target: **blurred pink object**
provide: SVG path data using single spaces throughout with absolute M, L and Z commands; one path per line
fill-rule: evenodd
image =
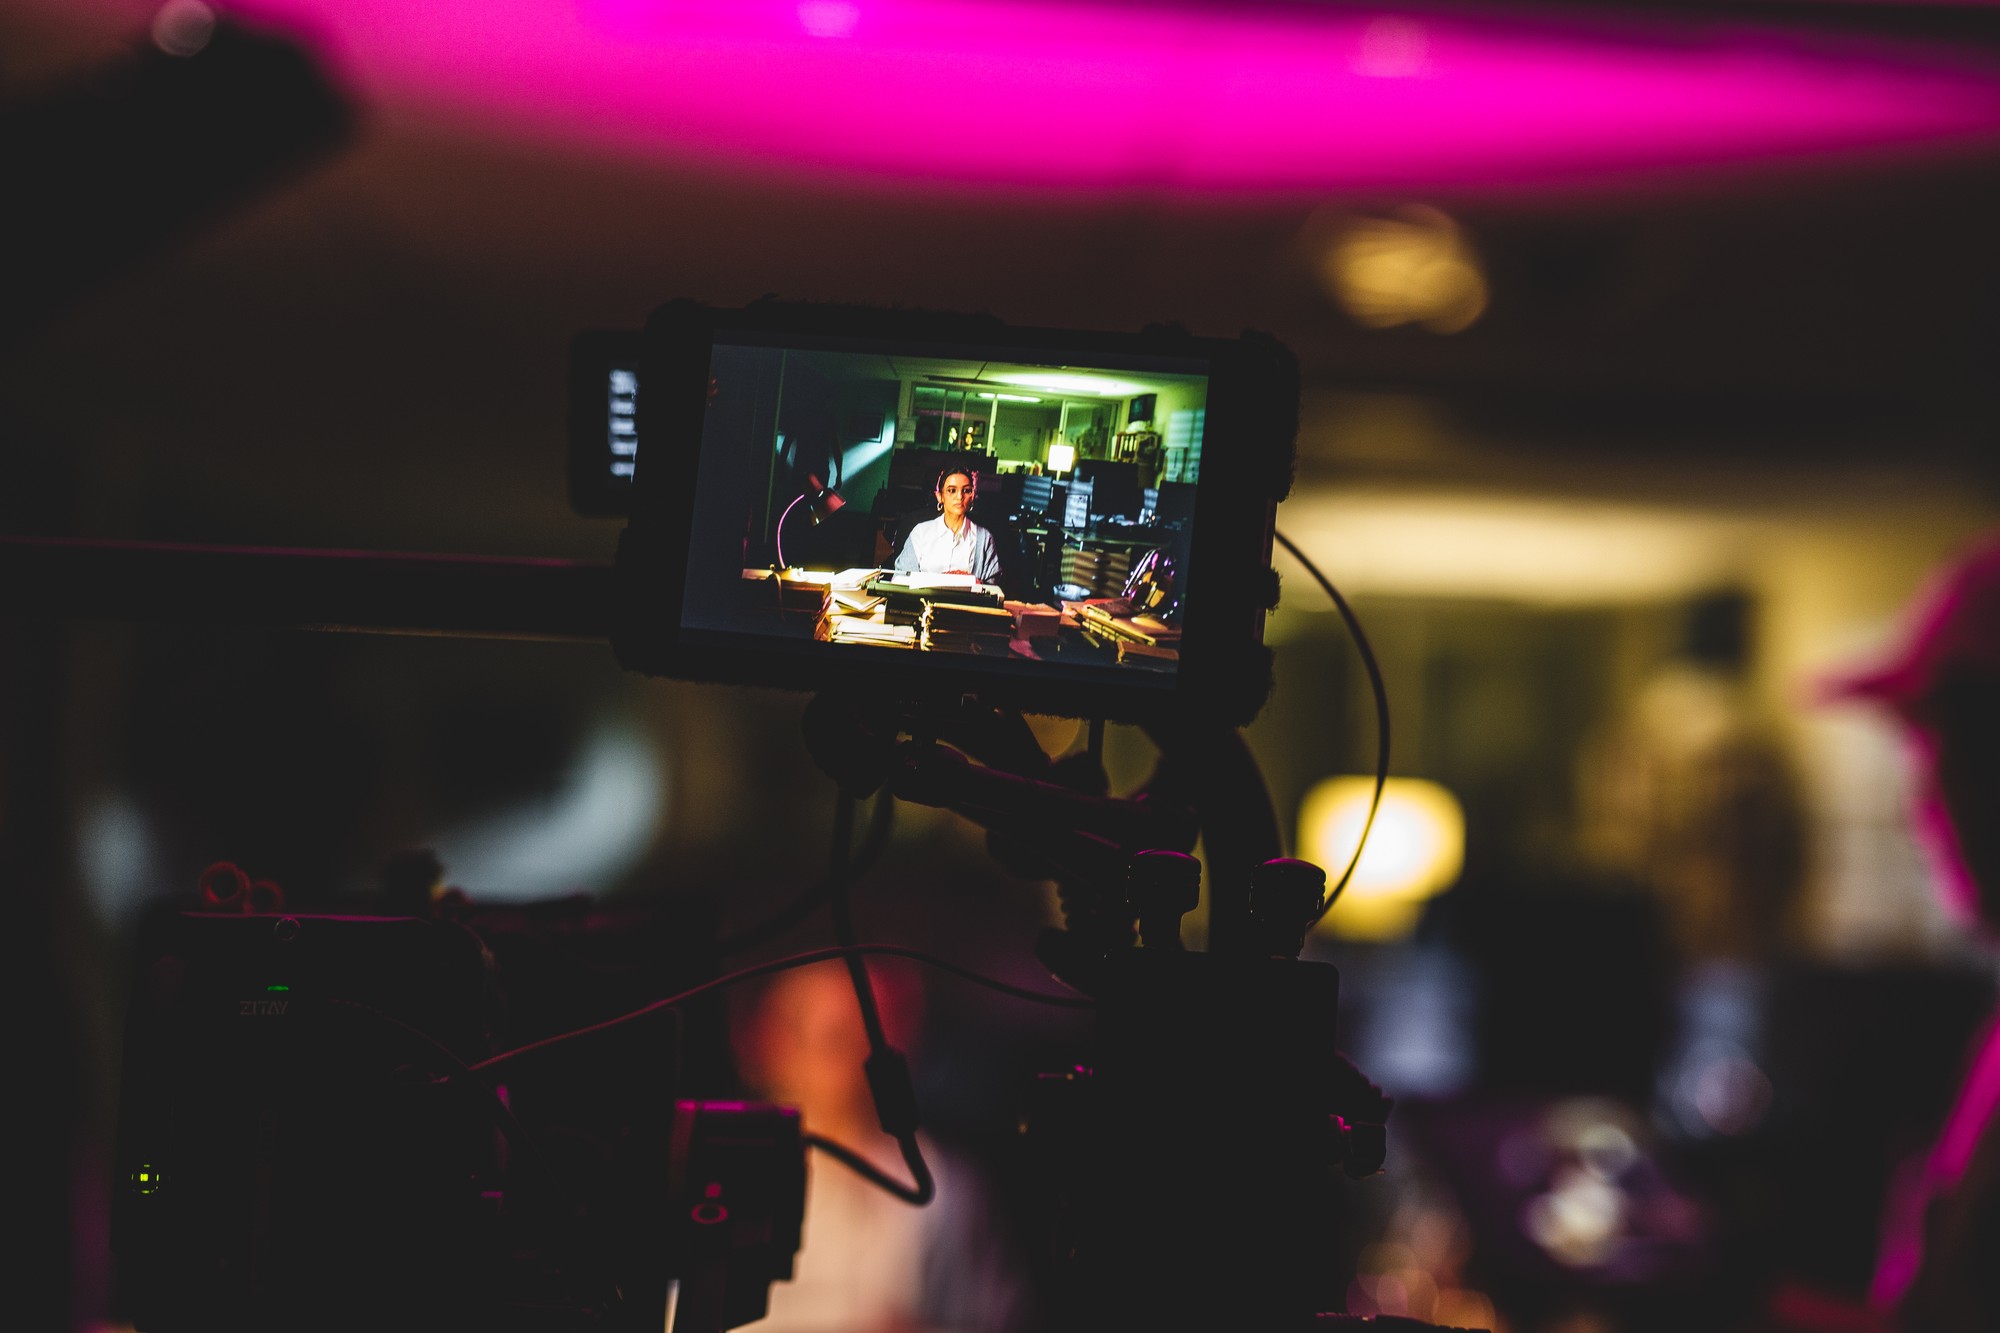
M 230 15 L 300 35 L 328 60 L 363 106 L 442 106 L 515 132 L 744 169 L 923 190 L 1312 197 L 1334 190 L 1606 186 L 1703 169 L 1990 147 L 2000 132 L 2000 70 L 1989 56 L 1958 46 L 1723 21 L 1642 22 L 1629 14 L 1556 19 L 1529 5 L 1515 15 L 1441 12 L 1423 16 L 1310 6 L 1156 5 L 983 0 L 229 0 Z M 62 7 L 123 8 L 135 0 L 62 0 Z
M 1823 699 L 1870 698 L 1894 707 L 1907 721 L 1925 722 L 1925 705 L 1939 681 L 1955 673 L 2000 675 L 2000 534 L 1989 534 L 1933 575 L 1913 601 L 1897 649 L 1884 661 L 1822 683 Z

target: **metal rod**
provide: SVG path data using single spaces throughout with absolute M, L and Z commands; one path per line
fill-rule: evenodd
M 612 627 L 612 565 L 554 559 L 200 545 L 0 536 L 0 617 L 283 626 L 333 630 L 507 638 L 606 639 Z

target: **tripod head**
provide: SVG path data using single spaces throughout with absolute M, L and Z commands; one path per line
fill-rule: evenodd
M 1097 1000 L 1098 1028 L 1091 1061 L 1042 1075 L 1026 1095 L 1022 1124 L 1046 1225 L 1038 1238 L 1053 1300 L 1054 1329 L 1136 1326 L 1291 1328 L 1312 1326 L 1342 1301 L 1327 1259 L 1339 1240 L 1335 1176 L 1359 1179 L 1382 1169 L 1391 1101 L 1332 1046 L 1340 978 L 1332 966 L 1298 959 L 1326 892 L 1320 868 L 1279 856 L 1275 812 L 1253 757 L 1233 727 L 1156 727 L 1161 760 L 1137 793 L 1113 797 L 1096 747 L 1058 760 L 1043 752 L 1021 715 L 964 700 L 947 710 L 894 710 L 849 696 L 820 695 L 806 711 L 808 749 L 850 796 L 885 789 L 897 798 L 953 810 L 987 828 L 991 853 L 1008 868 L 1057 881 L 1065 925 L 1043 932 L 1036 954 L 1056 977 Z M 1208 855 L 1209 927 L 1205 951 L 1184 948 L 1181 917 L 1198 905 L 1204 866 L 1190 854 L 1199 842 Z

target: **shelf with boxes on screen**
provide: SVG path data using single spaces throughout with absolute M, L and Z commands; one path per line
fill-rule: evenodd
M 1146 608 L 1147 595 L 1064 598 L 1035 602 L 1007 600 L 1001 588 L 966 575 L 906 573 L 861 567 L 837 572 L 744 570 L 746 581 L 778 583 L 778 599 L 789 614 L 813 619 L 813 637 L 822 642 L 1012 658 L 1022 660 L 1080 659 L 1151 670 L 1173 670 L 1178 662 L 1180 629 Z

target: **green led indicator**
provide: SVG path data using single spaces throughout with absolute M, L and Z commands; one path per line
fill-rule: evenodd
M 267 992 L 286 992 L 290 989 L 288 985 L 280 984 L 267 985 Z

